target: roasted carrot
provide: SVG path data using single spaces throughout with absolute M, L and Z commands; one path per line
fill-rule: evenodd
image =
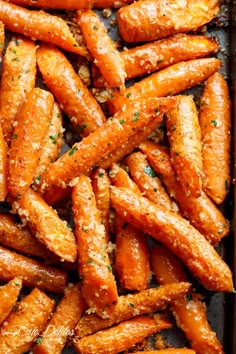
M 93 0 L 93 7 L 99 8 L 104 9 L 102 8 L 107 8 L 112 7 L 119 8 L 123 6 L 127 5 L 133 2 L 134 0 L 101 0 Z
M 167 349 L 159 350 L 149 351 L 135 352 L 133 353 L 139 354 L 137 353 L 150 354 L 196 354 L 196 352 L 194 350 L 185 348 L 169 348 Z
M 82 292 L 85 299 L 89 306 L 93 309 L 102 317 L 107 317 L 111 312 L 118 299 L 117 288 L 108 256 L 105 229 L 101 222 L 100 215 L 96 205 L 96 202 L 89 177 L 84 176 L 80 176 L 76 185 L 73 189 L 72 196 L 73 213 L 75 224 L 75 231 L 77 239 L 78 251 L 79 273 L 82 280 Z M 94 291 L 90 291 L 93 287 Z
M 141 192 L 139 188 L 135 182 L 131 179 L 126 171 L 117 164 L 115 163 L 113 163 L 109 172 L 109 175 L 113 185 L 117 187 L 122 187 L 127 188 L 140 195 L 141 195 Z
M 171 37 L 125 50 L 120 53 L 121 56 L 125 64 L 125 70 L 127 74 L 126 80 L 154 72 L 179 62 L 200 58 L 218 50 L 218 44 L 210 38 L 204 36 L 194 35 L 177 34 Z M 93 80 L 95 88 L 104 86 L 104 81 L 96 68 L 93 67 Z
M 111 114 L 122 109 L 123 106 L 129 102 L 134 100 L 138 100 L 142 97 L 162 97 L 168 95 L 174 95 L 198 84 L 202 82 L 217 71 L 221 65 L 221 60 L 214 58 L 205 58 L 201 59 L 197 59 L 178 63 L 171 66 L 151 75 L 137 83 L 136 83 L 125 91 L 124 96 L 116 96 L 108 101 L 109 110 Z
M 155 320 L 149 317 L 137 317 L 137 318 L 127 321 L 121 323 L 113 327 L 96 333 L 90 336 L 85 337 L 74 343 L 75 348 L 78 353 L 85 354 L 115 354 L 128 349 L 137 343 L 142 341 L 146 337 L 158 331 L 160 327 L 156 324 Z
M 9 146 L 10 144 L 17 118 L 17 115 L 28 94 L 31 92 L 35 85 L 36 73 L 36 46 L 34 42 L 27 38 L 18 36 L 11 39 L 7 47 L 5 55 L 3 59 L 3 68 L 1 80 L 0 101 L 0 116 L 4 137 Z
M 0 19 L 5 25 L 8 30 L 22 34 L 29 37 L 51 43 L 59 46 L 63 49 L 83 56 L 87 56 L 87 50 L 79 45 L 74 38 L 68 27 L 66 22 L 58 16 L 54 16 L 44 12 L 28 10 L 19 6 L 0 0 Z
M 93 97 L 89 90 L 84 85 L 70 63 L 61 51 L 52 45 L 46 44 L 41 44 L 37 51 L 37 62 L 41 73 L 47 86 L 57 99 L 61 106 L 61 107 L 69 117 L 74 127 L 82 136 L 86 136 L 95 130 L 104 123 L 105 117 L 99 105 Z
M 17 122 L 11 144 L 9 155 L 9 191 L 13 197 L 20 197 L 29 187 L 33 180 L 34 175 L 40 156 L 42 145 L 44 141 L 52 115 L 54 100 L 52 95 L 48 92 L 38 88 L 34 88 L 27 97 L 17 117 Z
M 76 325 L 80 319 L 82 314 L 86 308 L 86 304 L 81 292 L 79 283 L 73 286 L 69 286 L 65 291 L 65 294 L 60 302 L 57 307 L 40 338 L 40 342 L 35 344 L 33 348 L 33 354 L 52 354 L 61 353 L 61 352 L 66 344 L 68 337 L 72 335 L 73 332 Z
M 0 20 L 0 59 L 1 61 L 1 57 L 4 46 L 5 40 L 5 36 L 4 25 Z
M 183 213 L 188 219 L 192 225 L 202 233 L 209 242 L 215 245 L 224 237 L 229 234 L 229 226 L 227 221 L 223 215 L 214 204 L 206 195 L 203 190 L 200 197 L 196 198 L 186 195 L 179 182 L 176 177 L 174 169 L 171 163 L 169 150 L 167 147 L 159 145 L 149 141 L 146 141 L 140 145 L 140 149 L 145 153 L 150 164 L 156 173 L 160 176 L 170 195 L 175 199 Z
M 119 31 L 123 39 L 127 42 L 137 42 L 150 41 L 166 37 L 178 32 L 183 33 L 196 29 L 210 21 L 216 16 L 219 11 L 219 2 L 216 0 L 209 1 L 201 0 L 197 2 L 193 0 L 187 0 L 184 4 L 167 1 L 164 3 L 160 0 L 141 0 L 123 8 L 118 11 L 117 16 Z
M 117 213 L 121 215 L 127 222 L 131 222 L 136 227 L 140 228 L 162 243 L 180 258 L 192 272 L 196 276 L 198 277 L 204 286 L 212 290 L 219 291 L 232 291 L 233 286 L 232 281 L 232 275 L 229 268 L 206 239 L 187 221 L 176 213 L 171 212 L 162 207 L 151 202 L 145 198 L 138 195 L 124 188 L 113 187 L 111 191 L 111 200 Z
M 42 184 L 42 191 L 49 189 L 54 185 L 63 187 L 65 188 L 73 179 L 93 166 L 105 155 L 116 149 L 125 142 L 139 130 L 147 124 L 159 116 L 161 121 L 162 114 L 173 104 L 172 98 L 164 99 L 160 99 L 146 99 L 138 101 L 131 105 L 124 106 L 124 111 L 117 114 L 112 118 L 107 121 L 93 133 L 83 139 L 80 143 L 76 143 L 69 151 L 59 158 L 56 162 L 51 165 L 50 169 L 44 176 Z M 138 121 L 134 116 L 136 112 L 140 113 Z
M 190 343 L 190 345 L 198 354 L 213 353 L 218 354 L 223 353 L 223 348 L 216 336 L 215 332 L 213 332 L 207 320 L 206 313 L 206 307 L 204 303 L 200 301 L 199 296 L 191 289 L 187 295 L 182 295 L 172 303 L 173 312 L 177 322 L 177 324 L 184 332 Z M 169 250 L 162 246 L 157 245 L 151 251 L 152 268 L 157 280 L 161 284 L 167 284 L 180 281 L 186 281 L 187 277 L 181 263 L 179 261 Z
M 220 204 L 224 201 L 229 190 L 230 180 L 230 129 L 231 125 L 230 120 L 230 102 L 228 85 L 221 73 L 216 73 L 207 80 L 201 100 L 200 108 L 200 115 L 199 119 L 202 133 L 202 146 L 203 168 L 204 176 L 203 183 L 203 187 L 208 196 L 216 203 Z
M 0 126 L 0 201 L 5 201 L 6 197 L 8 193 L 8 172 L 7 153 L 7 146 L 5 141 L 4 138 L 1 125 Z
M 70 196 L 72 191 L 72 187 L 67 187 L 65 188 L 53 186 L 52 188 L 47 191 L 43 194 L 43 198 L 46 202 L 50 206 L 55 204 L 60 201 L 65 200 L 67 200 Z
M 185 294 L 189 291 L 190 283 L 177 283 L 175 284 L 170 284 L 156 288 L 152 288 L 132 294 L 125 295 L 119 297 L 117 305 L 115 307 L 111 317 L 106 319 L 103 319 L 96 314 L 85 314 L 78 323 L 75 333 L 76 337 L 81 338 L 96 332 L 102 329 L 112 326 L 112 325 L 132 318 L 138 316 L 166 308 L 167 304 L 171 303 L 181 295 L 179 294 Z
M 197 109 L 193 99 L 191 96 L 179 96 L 177 100 L 176 105 L 169 110 L 166 115 L 166 121 L 167 133 L 170 145 L 171 159 L 177 175 L 177 177 L 185 193 L 194 197 L 199 197 L 202 190 L 202 180 L 203 172 L 202 157 L 201 132 L 198 117 Z
M 0 338 L 0 352 L 6 354 L 18 354 L 29 350 L 34 341 L 43 330 L 52 311 L 54 306 L 54 301 L 52 300 L 42 292 L 36 288 L 33 291 L 17 304 L 15 311 L 10 314 L 6 323 L 1 327 Z
M 100 70 L 103 76 L 109 87 L 114 88 L 119 88 L 120 93 L 123 93 L 125 89 L 125 85 L 124 84 L 126 76 L 125 67 L 124 61 L 116 48 L 114 43 L 107 33 L 107 30 L 97 14 L 91 10 L 82 10 L 77 12 L 77 16 L 78 22 L 85 40 L 86 44 L 94 59 L 95 64 Z
M 37 261 L 31 259 L 27 257 L 8 250 L 0 246 L 0 278 L 6 281 L 8 281 L 16 277 L 22 277 L 23 282 L 24 286 L 37 287 L 43 290 L 49 291 L 55 293 L 62 293 L 65 288 L 67 280 L 67 273 L 64 271 L 57 268 L 45 265 Z
M 29 226 L 39 241 L 46 245 L 48 249 L 57 255 L 63 260 L 66 260 L 70 262 L 75 262 L 77 254 L 75 238 L 71 230 L 67 226 L 67 224 L 60 219 L 55 211 L 50 207 L 46 203 L 38 194 L 31 189 L 28 189 L 23 195 L 21 199 L 16 201 L 13 205 L 22 219 L 26 219 Z
M 22 279 L 20 278 L 14 278 L 5 285 L 0 287 L 0 300 L 1 304 L 0 311 L 0 324 L 4 323 L 3 322 L 8 316 L 12 310 L 15 305 L 21 289 L 22 287 Z
M 6 0 L 6 1 L 22 6 L 31 6 L 45 9 L 44 8 L 49 9 L 47 8 L 55 9 L 74 10 L 84 8 L 88 8 L 92 7 L 94 0 L 79 0 L 81 1 L 75 0 L 66 0 L 68 1 L 60 0 L 49 0 L 51 1 L 45 0 L 36 0 L 38 1 L 32 0 Z

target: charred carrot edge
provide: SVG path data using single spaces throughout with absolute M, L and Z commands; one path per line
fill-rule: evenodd
M 26 220 L 29 226 L 39 241 L 43 243 L 50 251 L 54 253 L 62 259 L 71 262 L 75 262 L 77 254 L 75 238 L 73 233 L 67 226 L 67 224 L 60 219 L 55 211 L 45 203 L 45 201 L 35 192 L 32 189 L 28 189 L 22 196 L 20 199 L 13 203 L 13 206 L 16 210 L 22 219 Z
M 95 170 L 91 176 L 92 186 L 96 201 L 96 204 L 98 209 L 100 213 L 101 221 L 105 228 L 106 234 L 106 240 L 108 243 L 109 237 L 109 228 L 110 206 L 110 180 L 107 173 L 104 169 L 99 168 Z
M 67 280 L 67 273 L 64 271 L 57 268 L 45 265 L 37 261 L 31 259 L 27 257 L 8 250 L 0 246 L 0 267 L 1 271 L 0 278 L 6 281 L 8 281 L 16 277 L 22 277 L 23 282 L 24 286 L 37 287 L 43 290 L 49 291 L 53 293 L 62 293 L 65 288 Z
M 181 92 L 202 82 L 217 71 L 221 65 L 221 60 L 214 58 L 204 58 L 202 59 L 198 59 L 177 63 L 149 76 L 127 89 L 126 90 L 123 96 L 116 96 L 108 101 L 108 105 L 110 114 L 121 110 L 123 106 L 134 100 L 138 100 L 142 97 L 161 97 L 169 95 L 174 95 Z
M 186 220 L 177 214 L 169 211 L 159 205 L 157 206 L 145 198 L 141 197 L 134 193 L 124 188 L 120 188 L 112 187 L 111 194 L 111 200 L 117 213 L 121 215 L 127 222 L 131 222 L 136 227 L 140 228 L 162 243 L 180 258 L 192 272 L 196 276 L 197 276 L 204 286 L 212 290 L 219 291 L 226 291 L 230 292 L 233 288 L 231 271 L 224 261 L 220 257 L 215 250 L 205 238 Z
M 68 115 L 74 127 L 82 136 L 86 136 L 97 129 L 97 128 L 103 124 L 106 119 L 99 105 L 88 89 L 84 85 L 70 63 L 62 52 L 54 46 L 45 43 L 40 45 L 37 51 L 37 62 L 41 73 L 47 86 L 54 95 L 67 115 Z
M 14 129 L 17 119 L 17 115 L 21 107 L 27 96 L 35 86 L 36 72 L 36 46 L 34 42 L 26 37 L 16 36 L 11 39 L 7 47 L 5 55 L 3 59 L 3 68 L 1 81 L 0 100 L 0 116 L 4 137 L 9 146 L 13 135 Z
M 74 346 L 78 353 L 89 354 L 115 354 L 122 351 L 129 349 L 133 345 L 141 341 L 146 337 L 158 331 L 159 327 L 153 318 L 145 317 L 138 317 L 133 319 L 119 324 L 113 327 L 96 333 L 90 336 L 85 337 L 74 343 Z
M 146 354 L 196 354 L 196 352 L 194 350 L 185 348 L 168 348 L 170 349 L 158 350 L 150 351 L 134 352 L 137 354 L 141 353 Z
M 26 36 L 54 44 L 59 46 L 63 49 L 83 56 L 87 56 L 87 50 L 79 45 L 74 38 L 68 27 L 66 22 L 62 18 L 43 12 L 28 10 L 19 6 L 0 0 L 0 19 L 5 25 L 8 30 L 22 34 Z M 14 18 L 14 21 L 11 20 Z
M 231 124 L 230 120 L 231 112 L 230 113 L 231 107 L 227 83 L 221 73 L 216 73 L 206 81 L 204 92 L 201 98 L 200 109 L 200 115 L 199 119 L 202 135 L 202 145 L 203 167 L 204 174 L 203 187 L 208 196 L 216 203 L 220 204 L 224 201 L 229 190 L 230 180 L 230 130 Z
M 124 62 L 121 56 L 116 48 L 114 43 L 108 34 L 105 26 L 98 16 L 94 11 L 90 10 L 82 10 L 77 12 L 77 19 L 83 35 L 87 46 L 92 55 L 95 60 L 96 65 L 100 70 L 105 80 L 111 88 L 119 88 L 120 93 L 123 93 L 125 89 L 125 81 L 126 75 Z
M 207 320 L 206 313 L 206 308 L 205 304 L 201 302 L 198 295 L 191 289 L 187 295 L 180 296 L 178 300 L 174 301 L 172 305 L 174 315 L 178 325 L 184 332 L 190 343 L 190 345 L 197 353 L 202 354 L 210 352 L 219 353 L 223 353 L 223 348 L 216 336 L 215 332 L 213 332 Z M 166 284 L 181 281 L 186 281 L 187 277 L 181 264 L 177 258 L 168 250 L 164 247 L 158 245 L 151 249 L 151 256 L 152 268 L 157 280 L 161 284 Z
M 4 139 L 4 138 L 1 125 L 0 126 L 0 174 L 1 178 L 0 187 L 0 201 L 5 201 L 6 197 L 8 193 L 8 168 L 7 155 L 8 151 L 6 143 Z
M 17 124 L 15 128 L 10 150 L 9 155 L 9 182 L 8 184 L 11 195 L 18 198 L 28 189 L 33 180 L 34 174 L 39 160 L 42 147 L 52 115 L 54 100 L 52 94 L 39 88 L 34 88 L 27 97 L 17 117 Z
M 169 150 L 167 147 L 159 145 L 149 141 L 147 141 L 142 143 L 139 147 L 143 153 L 145 153 L 150 164 L 156 173 L 161 176 L 163 182 L 169 193 L 175 199 L 183 213 L 188 219 L 192 225 L 200 231 L 211 244 L 215 245 L 224 237 L 228 235 L 229 231 L 229 226 L 227 221 L 221 212 L 207 196 L 203 191 L 200 197 L 196 198 L 187 196 L 184 192 L 179 182 L 176 177 L 174 169 L 171 163 Z
M 193 30 L 211 21 L 216 16 L 219 11 L 219 3 L 217 0 L 209 2 L 201 0 L 197 3 L 191 0 L 188 0 L 185 8 L 179 3 L 173 7 L 171 3 L 166 3 L 163 10 L 163 5 L 160 1 L 150 0 L 144 0 L 146 1 L 136 2 L 119 10 L 117 14 L 117 18 L 119 31 L 123 39 L 127 42 L 139 42 L 150 41 L 170 36 L 177 32 L 184 33 Z M 150 16 L 150 8 L 152 9 Z M 137 19 L 139 19 L 138 24 Z
M 125 70 L 127 74 L 126 80 L 154 72 L 179 62 L 200 58 L 217 51 L 219 47 L 218 44 L 211 39 L 204 36 L 194 35 L 177 34 L 168 38 L 146 44 L 122 51 L 120 54 L 125 63 Z M 104 81 L 98 69 L 96 71 L 96 66 L 93 66 L 92 70 L 93 76 L 93 82 L 95 87 L 105 87 Z
M 53 309 L 54 305 L 54 301 L 52 300 L 42 292 L 36 288 L 16 305 L 15 311 L 10 314 L 6 323 L 1 327 L 0 338 L 0 352 L 5 353 L 22 353 L 29 350 L 35 339 L 37 338 L 38 334 L 42 332 Z
M 5 40 L 5 36 L 4 25 L 0 20 L 0 59 L 1 57 L 4 46 Z
M 76 284 L 77 285 L 70 286 L 65 290 L 65 294 L 60 302 L 51 318 L 47 324 L 47 326 L 43 332 L 40 337 L 40 343 L 35 344 L 33 348 L 33 354 L 46 354 L 57 353 L 61 352 L 66 344 L 68 336 L 73 332 L 76 325 L 80 319 L 82 314 L 87 307 L 87 306 L 81 292 L 80 285 Z M 62 325 L 66 334 L 61 331 Z
M 133 104 L 123 108 L 126 109 L 108 120 L 100 127 L 97 130 L 86 137 L 79 143 L 74 144 L 73 148 L 59 158 L 56 162 L 51 165 L 50 169 L 43 178 L 41 192 L 50 189 L 53 185 L 64 187 L 64 188 L 76 177 L 88 170 L 107 154 L 117 148 L 125 142 L 139 130 L 159 116 L 161 121 L 162 114 L 173 104 L 173 102 L 170 97 L 166 99 L 148 99 L 137 101 Z M 136 112 L 140 112 L 138 121 L 134 116 Z
M 22 279 L 16 277 L 10 281 L 5 285 L 0 287 L 0 300 L 1 304 L 0 311 L 0 324 L 4 323 L 3 322 L 8 316 L 12 310 L 15 305 L 21 289 L 22 287 Z
M 76 185 L 73 189 L 72 196 L 73 213 L 75 224 L 75 232 L 77 240 L 78 250 L 79 273 L 82 280 L 82 292 L 84 297 L 90 308 L 95 309 L 98 314 L 102 317 L 105 317 L 112 312 L 114 305 L 117 302 L 118 298 L 116 283 L 113 274 L 108 255 L 107 248 L 105 229 L 101 222 L 100 215 L 96 205 L 96 202 L 89 177 L 84 176 L 80 176 Z M 95 288 L 95 292 L 91 292 L 91 288 Z
M 91 8 L 94 2 L 94 0 L 80 0 L 78 3 L 78 0 L 67 0 L 66 2 L 62 0 L 50 0 L 50 2 L 47 0 L 36 0 L 38 1 L 32 0 L 5 0 L 7 1 L 14 4 L 22 6 L 31 6 L 46 9 L 50 8 L 53 9 L 57 9 L 74 10 L 84 8 Z
M 179 96 L 175 106 L 168 111 L 166 115 L 166 121 L 167 133 L 170 145 L 171 158 L 179 181 L 184 191 L 188 196 L 199 197 L 202 190 L 202 177 L 203 173 L 202 156 L 201 132 L 198 117 L 197 109 L 193 99 L 191 96 Z
M 132 294 L 119 297 L 118 302 L 114 309 L 111 318 L 103 319 L 96 314 L 86 314 L 82 317 L 77 326 L 75 332 L 76 338 L 81 338 L 118 323 L 132 318 L 138 316 L 159 310 L 164 309 L 168 303 L 172 302 L 180 296 L 180 294 L 185 294 L 189 291 L 190 283 L 177 283 L 175 284 L 170 284 L 156 288 L 152 288 Z

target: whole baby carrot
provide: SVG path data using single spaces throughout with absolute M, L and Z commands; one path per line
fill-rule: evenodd
M 6 284 L 5 285 L 0 287 L 0 300 L 1 304 L 0 311 L 0 324 L 4 323 L 3 322 L 8 316 L 12 310 L 15 305 L 21 289 L 22 287 L 22 279 L 19 277 L 15 277 L 15 278 L 11 280 Z

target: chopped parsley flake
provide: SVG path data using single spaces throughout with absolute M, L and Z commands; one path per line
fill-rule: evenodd
M 75 152 L 77 150 L 77 146 L 76 146 L 72 147 L 72 148 L 69 152 L 69 156 L 72 156 Z
M 154 171 L 150 166 L 146 166 L 144 169 L 144 172 L 151 177 L 154 178 L 156 177 L 156 175 Z

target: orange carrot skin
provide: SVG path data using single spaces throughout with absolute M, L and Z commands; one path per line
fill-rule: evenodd
M 91 10 L 82 10 L 77 12 L 77 18 L 83 35 L 88 48 L 92 55 L 95 60 L 95 64 L 100 70 L 105 80 L 111 88 L 119 88 L 120 92 L 124 92 L 125 88 L 124 82 L 125 82 L 126 75 L 124 62 L 118 51 L 115 46 L 112 40 L 107 33 L 107 30 L 97 14 Z
M 212 290 L 229 292 L 233 289 L 232 280 L 232 275 L 229 268 L 206 239 L 193 227 L 187 221 L 177 214 L 169 211 L 160 206 L 157 206 L 145 198 L 141 198 L 132 192 L 124 188 L 119 188 L 113 187 L 111 191 L 111 200 L 116 211 L 128 222 L 130 222 L 135 226 L 142 229 L 156 239 L 161 242 L 181 259 L 186 265 L 200 280 L 204 286 Z
M 0 0 L 0 19 L 5 25 L 6 29 L 11 30 L 9 31 L 17 32 L 26 36 L 54 44 L 60 46 L 62 49 L 84 56 L 88 55 L 86 49 L 79 46 L 69 29 L 65 21 L 59 17 L 48 14 L 43 12 L 35 11 L 28 10 L 19 6 Z M 14 18 L 14 21 L 11 20 Z
M 107 317 L 112 310 L 118 299 L 116 283 L 113 275 L 107 251 L 107 247 L 105 229 L 101 222 L 100 215 L 96 205 L 96 202 L 89 177 L 84 176 L 80 176 L 77 183 L 72 192 L 72 197 L 73 213 L 76 227 L 75 231 L 77 239 L 78 249 L 79 273 L 82 280 L 82 292 L 85 299 L 89 306 L 94 309 L 102 317 Z M 93 287 L 94 291 L 90 291 Z
M 10 144 L 14 130 L 14 124 L 17 119 L 17 115 L 28 94 L 31 92 L 35 85 L 36 71 L 36 46 L 34 42 L 26 37 L 17 36 L 12 38 L 8 45 L 3 61 L 3 69 L 1 81 L 0 100 L 0 116 L 4 137 L 9 146 Z
M 146 141 L 140 145 L 141 151 L 147 155 L 147 159 L 154 170 L 158 175 L 162 176 L 162 180 L 168 191 L 173 197 L 179 205 L 183 213 L 194 227 L 205 236 L 205 237 L 211 244 L 215 245 L 224 237 L 228 235 L 229 231 L 229 226 L 227 221 L 221 212 L 207 196 L 203 191 L 200 197 L 196 198 L 187 196 L 185 193 L 176 177 L 174 169 L 171 163 L 169 150 L 167 147 L 159 145 L 149 141 Z
M 18 121 L 16 128 L 15 128 L 9 155 L 9 189 L 12 196 L 17 197 L 21 196 L 29 187 L 32 181 L 40 155 L 43 142 L 47 132 L 49 123 L 52 115 L 54 101 L 53 96 L 48 92 L 38 88 L 36 88 L 31 91 L 23 105 L 18 115 L 17 121 Z
M 2 280 L 8 281 L 16 277 L 22 277 L 23 283 L 26 286 L 33 287 L 37 287 L 40 289 L 54 293 L 62 293 L 65 288 L 67 280 L 67 273 L 64 271 L 57 268 L 52 267 L 31 259 L 25 256 L 17 254 L 2 247 L 0 247 L 0 253 L 1 257 L 0 262 L 1 275 L 0 276 Z
M 167 349 L 153 351 L 149 351 L 135 352 L 136 354 L 140 353 L 147 354 L 196 354 L 196 352 L 194 350 L 185 348 L 171 348 Z
M 230 116 L 231 107 L 227 83 L 221 73 L 216 73 L 207 80 L 201 100 L 201 105 L 199 121 L 200 123 L 202 135 L 202 149 L 204 177 L 203 182 L 203 187 L 208 196 L 216 203 L 220 204 L 224 201 L 229 190 L 230 178 L 230 131 L 231 127 Z
M 6 1 L 22 6 L 31 6 L 41 8 L 45 8 L 70 10 L 74 10 L 84 8 L 88 8 L 92 7 L 94 0 L 79 0 L 81 1 L 75 0 L 67 0 L 66 2 L 63 0 L 49 0 L 51 1 L 45 0 L 39 0 L 35 1 L 33 0 L 6 0 Z
M 190 342 L 191 347 L 199 354 L 212 353 L 223 353 L 223 348 L 216 336 L 216 335 L 212 330 L 207 320 L 206 313 L 206 308 L 205 304 L 201 302 L 197 294 L 192 290 L 190 290 L 189 297 L 185 295 L 179 297 L 172 305 L 177 324 L 184 332 L 187 338 Z M 166 284 L 181 281 L 186 281 L 187 277 L 181 263 L 179 261 L 169 250 L 162 246 L 157 245 L 151 251 L 151 255 L 152 267 L 158 282 L 161 284 Z
M 0 201 L 5 201 L 6 197 L 8 193 L 8 170 L 7 153 L 8 151 L 6 143 L 3 135 L 2 128 L 0 125 L 0 174 L 1 178 L 0 187 Z
M 113 185 L 117 187 L 122 187 L 127 188 L 131 190 L 135 193 L 140 195 L 141 197 L 141 192 L 139 188 L 135 182 L 131 179 L 126 171 L 117 164 L 115 163 L 113 163 L 109 172 L 109 175 Z
M 117 323 L 131 319 L 131 318 L 166 308 L 168 303 L 172 302 L 180 296 L 180 294 L 185 294 L 189 291 L 190 283 L 177 283 L 175 284 L 170 284 L 156 288 L 152 288 L 132 294 L 120 296 L 117 304 L 115 307 L 111 317 L 106 319 L 103 319 L 96 314 L 85 314 L 79 322 L 76 328 L 76 338 L 80 338 L 87 336 L 100 330 L 111 326 Z
M 22 279 L 20 278 L 14 278 L 5 285 L 0 287 L 0 299 L 1 303 L 0 314 L 0 324 L 4 323 L 3 322 L 8 316 L 12 310 L 15 305 L 21 289 L 22 287 Z
M 0 21 L 0 57 L 1 57 L 4 46 L 5 38 L 4 24 Z
M 29 189 L 23 194 L 22 198 L 13 204 L 21 218 L 26 220 L 29 226 L 39 241 L 43 243 L 50 251 L 54 253 L 62 259 L 71 262 L 75 262 L 77 254 L 75 238 L 74 235 L 67 226 L 58 216 L 54 210 L 46 204 L 44 200 L 35 192 L 31 189 Z
M 39 344 L 35 344 L 33 348 L 33 354 L 42 354 L 61 353 L 61 352 L 66 344 L 67 338 L 69 333 L 73 333 L 75 327 L 81 317 L 82 313 L 86 308 L 86 304 L 81 292 L 80 286 L 81 285 L 77 284 L 67 288 L 63 297 L 50 320 L 47 324 L 45 331 L 41 335 L 42 339 Z M 59 333 L 63 325 L 65 333 Z
M 53 309 L 54 305 L 54 301 L 52 300 L 42 292 L 36 288 L 32 292 L 19 302 L 14 312 L 11 313 L 7 320 L 7 323 L 1 328 L 0 341 L 0 352 L 7 354 L 18 354 L 29 350 L 35 339 L 37 338 L 38 334 L 42 332 Z
M 141 0 L 140 2 L 136 2 L 119 10 L 117 16 L 119 31 L 123 39 L 127 42 L 137 42 L 150 41 L 166 37 L 178 32 L 183 33 L 188 32 L 197 28 L 212 20 L 216 16 L 219 11 L 219 4 L 217 0 L 209 2 L 205 0 L 201 0 L 197 3 L 193 0 L 187 0 L 184 6 L 180 3 L 174 4 L 170 2 L 166 2 L 151 0 Z M 138 24 L 137 19 L 139 19 Z
M 162 97 L 168 95 L 174 95 L 181 92 L 202 82 L 217 71 L 221 65 L 221 60 L 214 58 L 205 58 L 201 59 L 197 59 L 178 63 L 171 66 L 151 75 L 137 83 L 136 83 L 125 91 L 124 96 L 116 96 L 108 101 L 109 112 L 112 114 L 120 110 L 124 104 L 128 104 L 129 101 L 137 100 L 143 97 Z
M 142 341 L 146 337 L 158 331 L 158 327 L 154 319 L 147 317 L 137 317 L 137 318 L 124 322 L 123 322 L 116 326 L 96 333 L 90 336 L 82 338 L 76 343 L 74 345 L 77 352 L 83 354 L 115 354 L 122 351 L 129 349 L 133 345 Z
M 70 197 L 72 190 L 72 188 L 71 187 L 67 187 L 65 188 L 53 186 L 52 188 L 47 191 L 43 194 L 43 198 L 46 202 L 50 206 L 55 204 L 60 201 L 68 199 Z

